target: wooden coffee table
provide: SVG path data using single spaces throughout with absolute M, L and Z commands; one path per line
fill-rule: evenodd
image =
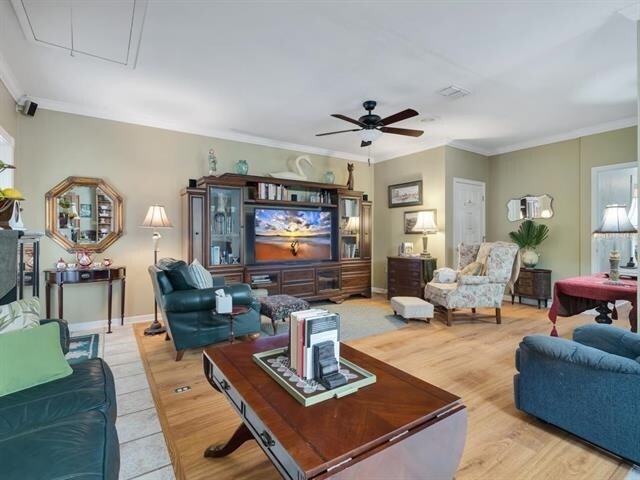
M 453 478 L 463 452 L 466 434 L 467 412 L 460 398 L 341 343 L 341 356 L 376 375 L 377 382 L 343 398 L 329 400 L 310 407 L 303 407 L 253 361 L 253 353 L 286 346 L 288 342 L 287 334 L 259 339 L 253 342 L 220 345 L 205 349 L 203 359 L 205 375 L 212 386 L 225 395 L 243 422 L 226 444 L 209 446 L 204 453 L 205 457 L 222 457 L 230 454 L 246 441 L 255 440 L 285 479 L 326 479 L 391 478 L 396 479 L 421 478 L 448 479 Z

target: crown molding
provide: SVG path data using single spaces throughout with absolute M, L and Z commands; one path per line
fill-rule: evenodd
M 636 126 L 638 125 L 638 117 L 629 117 L 622 119 L 604 123 L 588 127 L 568 131 L 563 133 L 531 140 L 503 147 L 499 147 L 491 151 L 490 156 L 499 155 L 516 151 L 564 141 L 620 129 Z
M 313 154 L 361 162 L 367 162 L 369 157 L 361 155 L 293 143 L 224 130 L 210 129 L 194 125 L 172 123 L 146 116 L 138 116 L 126 113 L 88 108 L 65 102 L 61 102 L 39 97 L 30 97 L 37 102 L 40 108 L 55 111 L 138 125 L 197 135 L 246 143 Z
M 489 157 L 493 154 L 491 150 L 480 147 L 461 140 L 452 140 L 446 145 L 453 147 L 473 153 Z
M 0 53 L 0 79 L 7 89 L 15 101 L 18 102 L 19 98 L 25 93 L 21 86 L 1 52 Z

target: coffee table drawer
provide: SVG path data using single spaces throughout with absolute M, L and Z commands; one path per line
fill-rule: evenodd
M 283 477 L 295 480 L 299 478 L 305 478 L 295 462 L 275 437 L 264 425 L 255 413 L 247 406 L 244 412 L 245 422 L 255 436 L 258 443 L 274 462 Z
M 213 362 L 210 362 L 209 377 L 229 399 L 239 412 L 243 412 L 243 404 L 242 399 L 236 390 L 228 381 Z

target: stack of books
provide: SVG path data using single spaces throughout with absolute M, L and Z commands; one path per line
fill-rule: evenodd
M 285 186 L 277 184 L 265 183 L 260 182 L 258 185 L 258 199 L 263 200 L 288 200 L 288 190 Z
M 326 341 L 334 341 L 335 360 L 339 362 L 339 327 L 340 319 L 339 315 L 320 309 L 312 309 L 303 311 L 291 313 L 289 350 L 290 368 L 296 372 L 299 377 L 306 379 L 314 379 L 313 346 Z

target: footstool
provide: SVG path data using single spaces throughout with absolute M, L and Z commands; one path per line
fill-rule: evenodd
M 390 298 L 391 305 L 396 315 L 400 315 L 408 321 L 410 319 L 424 319 L 428 324 L 434 315 L 434 308 L 432 304 L 418 297 L 407 297 L 399 296 Z
M 304 300 L 288 295 L 272 295 L 256 299 L 261 303 L 260 313 L 265 316 L 271 319 L 274 336 L 277 332 L 276 322 L 279 320 L 284 320 L 289 317 L 291 313 L 306 310 L 310 308 L 309 303 Z

